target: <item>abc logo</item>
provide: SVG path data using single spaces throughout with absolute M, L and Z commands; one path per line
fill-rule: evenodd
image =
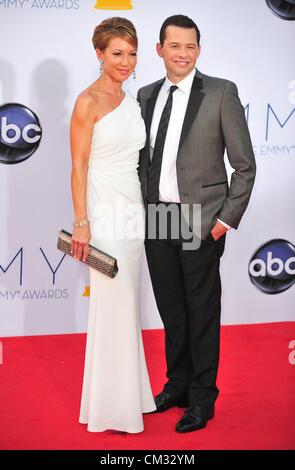
M 252 282 L 256 287 L 265 293 L 270 294 L 275 294 L 280 293 L 291 287 L 295 280 L 295 247 L 288 241 L 281 239 L 275 239 L 277 240 L 272 240 L 263 245 L 255 252 L 250 261 L 249 266 L 249 275 Z
M 273 13 L 278 17 L 283 20 L 295 20 L 295 0 L 266 0 L 266 3 Z
M 0 163 L 9 164 L 16 164 L 22 162 L 31 156 L 37 149 L 41 141 L 42 131 L 39 120 L 35 113 L 23 105 L 15 103 L 11 103 L 0 106 Z

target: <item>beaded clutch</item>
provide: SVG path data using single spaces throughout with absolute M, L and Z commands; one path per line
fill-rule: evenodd
M 86 264 L 90 267 L 102 273 L 111 278 L 115 277 L 118 271 L 117 260 L 113 257 L 93 246 L 89 244 L 89 253 L 85 261 L 80 260 Z M 73 256 L 71 253 L 71 243 L 72 235 L 68 232 L 64 230 L 60 230 L 58 235 L 57 248 L 68 255 Z

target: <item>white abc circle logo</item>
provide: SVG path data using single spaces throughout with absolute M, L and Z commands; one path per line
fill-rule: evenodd
M 284 262 L 280 258 L 274 257 L 273 258 L 273 254 L 270 250 L 267 254 L 267 262 L 260 259 L 254 259 L 249 265 L 249 272 L 252 276 L 256 277 L 261 276 L 266 276 L 267 273 L 273 276 L 279 275 L 285 272 L 291 275 L 295 275 L 295 256 L 289 258 Z M 292 264 L 294 264 L 294 268 L 291 267 Z
M 19 141 L 20 138 L 22 137 L 24 141 L 31 144 L 38 142 L 41 138 L 41 128 L 36 124 L 27 124 L 22 130 L 17 124 L 8 124 L 7 117 L 1 117 L 1 140 L 8 144 L 13 144 Z M 35 135 L 30 137 L 29 134 L 30 131 L 35 131 Z M 10 137 L 7 133 L 11 130 L 14 135 Z
M 18 103 L 8 103 L 0 106 L 0 163 L 9 164 L 17 164 L 26 160 L 36 151 L 41 141 L 42 135 L 42 129 L 37 115 L 30 108 Z
M 295 246 L 289 241 L 282 239 L 275 239 L 267 242 L 260 246 L 253 255 L 250 260 L 248 268 L 249 276 L 251 281 L 258 289 L 267 294 L 277 294 L 283 292 L 292 286 L 295 281 Z

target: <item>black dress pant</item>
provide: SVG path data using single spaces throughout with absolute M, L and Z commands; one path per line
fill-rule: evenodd
M 216 382 L 219 358 L 221 298 L 221 287 L 219 270 L 220 258 L 224 250 L 225 236 L 221 237 L 216 243 L 211 234 L 206 239 L 202 240 L 199 249 L 184 250 L 182 237 L 171 238 L 169 232 L 169 224 L 172 222 L 168 220 L 168 235 L 166 239 L 161 239 L 157 236 L 153 240 L 146 237 L 145 245 L 148 264 L 157 306 L 165 329 L 165 345 L 168 380 L 164 387 L 164 391 L 177 395 L 188 392 L 190 405 L 213 405 L 219 393 Z M 147 217 L 147 231 L 149 222 Z

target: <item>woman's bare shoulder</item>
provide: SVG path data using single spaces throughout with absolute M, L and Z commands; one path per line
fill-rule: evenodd
M 94 83 L 81 92 L 77 98 L 76 102 L 75 107 L 79 108 L 82 112 L 89 113 L 96 117 L 100 109 L 102 112 L 106 102 L 106 93 L 102 91 L 97 87 L 95 83 Z
M 98 103 L 99 99 L 98 93 L 94 90 L 91 85 L 81 92 L 78 96 L 75 103 L 74 110 L 74 114 L 82 118 L 86 117 L 88 118 L 94 118 L 97 112 Z

